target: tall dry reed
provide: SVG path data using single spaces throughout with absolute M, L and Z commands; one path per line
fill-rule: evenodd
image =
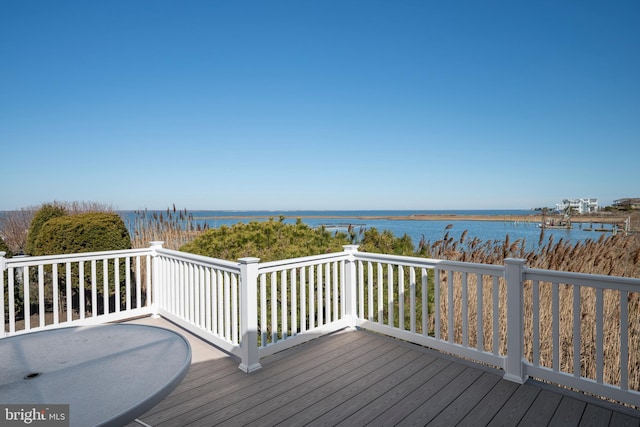
M 167 208 L 166 212 L 161 212 L 144 210 L 136 211 L 133 223 L 128 225 L 132 233 L 131 239 L 133 248 L 139 248 L 148 247 L 151 241 L 164 241 L 163 247 L 177 250 L 184 244 L 189 242 L 209 228 L 207 224 L 194 220 L 193 215 L 186 210 L 176 210 L 175 203 L 172 209 Z

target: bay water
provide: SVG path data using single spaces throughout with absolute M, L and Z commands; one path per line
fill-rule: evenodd
M 232 225 L 241 222 L 277 220 L 284 215 L 284 223 L 294 223 L 299 219 L 311 227 L 325 226 L 328 230 L 346 232 L 350 226 L 358 232 L 367 229 L 376 228 L 379 233 L 387 229 L 397 237 L 407 234 L 416 246 L 421 239 L 433 243 L 443 238 L 445 233 L 457 240 L 466 231 L 466 241 L 476 238 L 486 241 L 504 241 L 508 234 L 511 242 L 524 239 L 526 250 L 535 250 L 546 244 L 552 235 L 555 243 L 562 239 L 573 244 L 589 239 L 598 240 L 602 232 L 587 231 L 588 224 L 575 223 L 573 229 L 545 229 L 541 240 L 541 229 L 536 221 L 515 221 L 509 217 L 530 216 L 537 212 L 529 210 L 352 210 L 328 210 L 324 211 L 310 210 L 256 211 L 199 210 L 187 212 L 195 223 L 213 228 Z M 499 217 L 499 221 L 463 220 L 431 220 L 389 219 L 389 217 L 408 217 L 414 215 L 478 215 Z M 127 224 L 132 225 L 137 213 L 130 211 L 119 212 Z M 166 211 L 148 211 L 147 216 L 154 213 L 166 215 Z

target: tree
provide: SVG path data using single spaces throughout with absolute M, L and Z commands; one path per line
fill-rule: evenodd
M 14 254 L 24 254 L 27 240 L 27 233 L 37 208 L 33 207 L 34 208 L 21 208 L 20 210 L 4 212 L 5 213 L 0 214 L 0 233 L 3 237 L 8 248 Z

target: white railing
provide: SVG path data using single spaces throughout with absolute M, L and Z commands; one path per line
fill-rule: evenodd
M 505 342 L 501 340 L 500 328 L 504 327 L 505 284 L 503 278 L 504 270 L 502 266 L 484 265 L 449 261 L 358 252 L 355 256 L 357 263 L 357 326 L 381 333 L 505 369 Z
M 503 369 L 505 379 L 522 383 L 529 377 L 551 382 L 640 407 L 640 279 L 561 272 L 526 268 L 524 260 L 506 258 L 504 266 L 497 266 L 378 254 L 354 252 L 357 268 L 357 326 Z
M 347 316 L 346 307 L 347 300 L 345 294 L 347 285 L 346 272 L 346 264 L 349 258 L 349 252 L 342 252 L 259 264 L 257 270 L 258 286 L 258 324 L 259 356 L 263 357 L 321 335 L 352 326 L 351 316 Z
M 560 384 L 613 399 L 640 406 L 640 395 L 638 388 L 640 381 L 640 280 L 636 279 L 522 268 L 524 312 L 524 373 L 529 376 Z
M 42 257 L 0 259 L 0 295 L 5 335 L 74 324 L 104 322 L 151 314 L 161 315 L 241 359 L 240 368 L 247 373 L 260 368 L 261 358 L 321 335 L 348 327 L 364 328 L 503 369 L 505 379 L 522 383 L 530 376 L 638 406 L 640 377 L 640 279 L 578 274 L 525 268 L 524 260 L 507 259 L 504 266 L 499 266 L 359 252 L 356 246 L 346 246 L 343 252 L 264 263 L 253 257 L 231 262 L 161 248 L 161 242 L 153 242 L 149 249 Z
M 162 248 L 156 244 L 154 262 L 154 281 L 155 297 L 154 302 L 157 313 L 171 320 L 195 334 L 230 353 L 240 356 L 240 337 L 239 320 L 240 304 L 239 288 L 241 271 L 238 262 L 231 262 Z
M 144 249 L 86 253 L 68 255 L 4 258 L 0 252 L 0 315 L 4 320 L 1 336 L 38 330 L 44 328 L 109 322 L 152 313 L 150 305 L 151 300 L 151 249 Z

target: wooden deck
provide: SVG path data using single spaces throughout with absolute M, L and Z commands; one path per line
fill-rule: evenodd
M 127 427 L 154 426 L 268 426 L 275 425 L 294 426 L 303 425 L 324 426 L 402 425 L 465 426 L 500 425 L 508 426 L 523 425 L 535 426 L 546 425 L 640 426 L 640 412 L 569 391 L 530 380 L 522 385 L 503 380 L 500 371 L 464 361 L 428 349 L 364 331 L 346 331 L 323 337 L 262 360 L 263 368 L 248 375 L 238 369 L 239 362 L 165 320 L 146 318 L 135 321 L 181 331 L 191 341 L 193 353 L 192 367 L 184 380 L 164 401 Z

